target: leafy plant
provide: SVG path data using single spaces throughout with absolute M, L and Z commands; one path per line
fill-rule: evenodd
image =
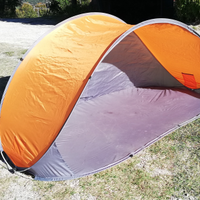
M 42 17 L 43 16 L 47 15 L 49 11 L 49 9 L 47 8 L 45 3 L 40 3 L 42 2 L 38 3 L 35 5 L 35 11 L 37 12 L 38 16 Z
M 20 8 L 16 9 L 16 13 L 17 17 L 22 18 L 33 18 L 38 17 L 37 13 L 35 12 L 31 4 L 27 3 L 23 3 L 23 4 Z
M 15 17 L 16 13 L 15 14 L 15 9 L 16 7 L 21 5 L 22 1 L 23 0 L 0 0 L 0 17 Z
M 63 18 L 71 17 L 72 16 L 86 12 L 89 12 L 90 10 L 90 5 L 89 7 L 90 1 L 88 0 L 80 0 L 75 4 L 73 4 L 71 0 L 51 0 L 50 9 L 50 13 L 57 15 L 59 15 L 63 16 Z
M 176 0 L 175 6 L 175 10 L 177 18 L 182 21 L 187 22 L 196 22 L 200 20 L 200 1 L 198 0 Z

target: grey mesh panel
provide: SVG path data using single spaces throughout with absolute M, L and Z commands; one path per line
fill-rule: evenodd
M 129 80 L 128 76 L 122 71 L 116 67 L 112 64 L 108 63 L 102 63 L 98 65 L 98 66 L 95 70 L 92 76 L 84 90 L 80 98 L 86 100 L 90 99 L 117 91 L 125 89 L 131 87 L 133 87 L 133 83 Z
M 182 87 L 182 84 L 176 80 L 173 76 L 171 76 L 149 51 L 134 32 L 127 36 L 112 49 L 112 50 L 97 67 L 82 94 L 81 98 L 89 99 L 116 91 L 122 90 L 126 88 L 134 86 L 139 87 Z
M 36 180 L 49 180 L 54 181 L 66 179 L 70 179 L 73 175 L 74 174 L 71 170 L 67 165 L 61 156 L 59 152 L 55 143 L 48 149 L 48 150 L 42 158 L 35 164 L 31 167 L 30 172 L 34 174 Z
M 105 63 L 110 63 L 118 68 L 122 71 L 126 73 L 132 83 L 137 87 L 150 87 L 154 86 L 158 87 L 162 86 L 167 87 L 179 87 L 183 85 L 177 81 L 173 76 L 169 74 L 166 70 L 157 60 L 150 52 L 134 32 L 133 32 L 128 35 L 116 46 L 112 50 L 104 59 L 102 62 Z

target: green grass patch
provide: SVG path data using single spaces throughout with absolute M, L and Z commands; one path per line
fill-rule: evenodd
M 11 57 L 16 57 L 18 59 L 20 58 L 26 53 L 27 49 L 22 49 L 21 47 L 13 46 L 9 44 L 3 43 L 2 45 L 1 43 L 0 50 L 0 54 L 3 54 L 4 56 Z
M 0 43 L 0 76 L 7 76 L 11 75 L 15 67 L 19 62 L 20 58 L 26 53 L 27 49 L 24 49 L 20 47 L 11 45 L 11 44 L 4 43 Z
M 187 199 L 191 198 L 196 199 L 200 199 L 200 121 L 199 119 L 194 122 L 187 125 L 172 133 L 141 152 L 139 154 L 119 165 L 97 174 L 80 179 L 80 186 L 82 189 L 82 193 L 90 194 L 98 199 L 142 199 L 146 200 L 153 199 L 157 199 L 166 200 L 172 197 L 177 198 Z
M 10 57 L 14 56 L 15 52 L 11 52 L 13 51 L 9 52 L 3 52 L 3 54 L 7 55 L 5 56 L 10 56 Z

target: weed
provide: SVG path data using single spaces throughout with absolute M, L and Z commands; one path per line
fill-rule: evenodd
M 10 57 L 14 55 L 14 52 L 10 51 L 12 52 L 4 52 L 3 54 L 7 55 L 5 56 L 10 56 Z
M 3 43 L 1 43 L 0 46 L 0 76 L 10 76 L 14 70 L 16 65 L 19 63 L 19 60 L 27 50 L 25 49 L 20 48 L 9 44 Z

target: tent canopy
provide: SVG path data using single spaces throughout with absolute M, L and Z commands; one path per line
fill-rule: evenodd
M 87 13 L 69 19 L 62 22 L 42 37 L 30 48 L 16 68 L 8 83 L 1 101 L 0 114 L 0 150 L 6 154 L 17 170 L 25 170 L 39 180 L 60 180 L 76 178 L 103 170 L 120 162 L 151 144 L 180 126 L 198 117 L 200 110 L 200 97 L 198 93 L 200 86 L 200 38 L 198 34 L 184 24 L 177 21 L 166 19 L 158 19 L 146 21 L 134 26 L 130 25 L 115 17 L 104 13 Z

